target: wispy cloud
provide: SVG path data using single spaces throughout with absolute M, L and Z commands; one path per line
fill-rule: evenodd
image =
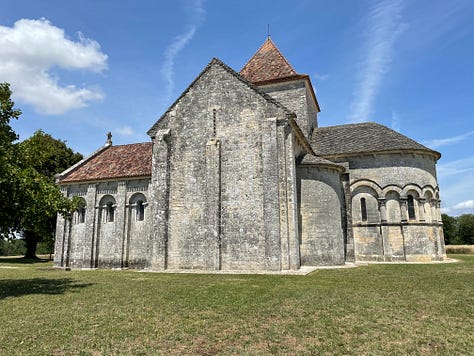
M 314 73 L 312 76 L 317 81 L 324 81 L 328 79 L 329 77 L 329 75 L 327 74 Z
M 400 34 L 406 29 L 407 25 L 403 23 L 401 13 L 403 8 L 403 4 L 402 0 L 383 0 L 375 2 L 369 14 L 367 27 L 366 31 L 367 35 L 363 57 L 359 63 L 358 77 L 355 89 L 353 93 L 353 100 L 351 106 L 350 122 L 355 122 L 368 121 L 373 111 L 373 105 L 383 78 L 389 69 L 392 61 L 393 47 Z
M 399 115 L 393 110 L 392 109 L 391 127 L 392 129 L 396 131 L 400 131 L 401 125 L 401 121 Z
M 437 148 L 454 144 L 458 143 L 467 139 L 474 135 L 474 131 L 469 131 L 469 132 L 459 135 L 452 137 L 440 139 L 436 139 L 424 141 L 423 144 L 431 148 Z
M 473 210 L 472 209 L 470 201 L 474 201 L 474 156 L 464 158 L 438 165 L 438 179 L 440 186 L 440 191 L 443 208 L 443 212 L 447 213 L 462 214 Z
M 176 56 L 185 48 L 187 44 L 191 41 L 200 25 L 201 25 L 205 18 L 205 11 L 203 5 L 204 1 L 201 0 L 190 1 L 192 14 L 192 20 L 186 26 L 187 28 L 185 32 L 175 37 L 170 45 L 166 49 L 164 55 L 165 59 L 160 71 L 166 83 L 167 100 L 172 96 L 175 85 L 174 76 L 174 64 Z
M 128 126 L 123 126 L 116 129 L 116 131 L 119 135 L 126 136 L 130 136 L 134 134 L 135 134 L 135 132 L 132 127 Z
M 452 161 L 442 164 L 438 165 L 437 171 L 439 176 L 443 177 L 461 174 L 461 173 L 474 172 L 474 156 L 470 157 Z

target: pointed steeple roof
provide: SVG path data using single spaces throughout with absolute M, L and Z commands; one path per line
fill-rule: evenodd
M 260 48 L 244 66 L 240 72 L 242 76 L 254 84 L 286 78 L 294 77 L 300 76 L 281 53 L 274 43 L 269 37 Z

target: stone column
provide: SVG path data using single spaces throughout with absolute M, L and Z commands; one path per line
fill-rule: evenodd
M 208 267 L 219 271 L 222 267 L 221 242 L 221 170 L 220 157 L 221 153 L 220 148 L 220 141 L 215 138 L 211 138 L 206 145 L 206 198 L 205 211 L 206 217 L 202 220 L 207 221 L 208 234 L 207 232 L 209 254 L 208 255 L 212 260 L 207 262 L 209 263 Z
M 441 200 L 437 200 L 436 203 L 436 213 L 437 221 L 441 223 L 442 223 L 441 208 Z
M 407 198 L 400 198 L 400 202 L 401 220 L 403 222 L 407 222 L 408 220 L 407 202 Z
M 278 172 L 279 200 L 280 220 L 279 224 L 280 230 L 280 270 L 287 270 L 290 268 L 289 261 L 289 233 L 288 220 L 287 177 L 287 157 L 286 153 L 287 149 L 286 144 L 287 142 L 286 137 L 288 134 L 289 129 L 286 120 L 277 120 L 277 138 L 278 160 Z
M 418 198 L 417 201 L 418 201 L 418 205 L 419 219 L 421 221 L 425 221 L 425 216 L 424 205 L 426 201 L 426 199 L 424 198 Z
M 437 203 L 438 201 L 436 199 L 432 199 L 430 200 L 431 214 L 432 218 L 432 222 L 434 222 L 438 221 Z
M 100 230 L 102 222 L 102 212 L 103 214 L 102 207 L 98 204 L 100 203 L 96 201 L 96 205 L 94 207 L 94 230 L 92 248 L 92 262 L 91 267 L 94 268 L 98 268 L 99 260 L 99 256 L 100 250 L 99 252 L 100 234 Z
M 163 270 L 167 268 L 168 248 L 168 233 L 170 174 L 170 129 L 158 130 L 152 139 L 153 143 L 152 164 L 151 197 L 151 201 L 153 204 L 153 224 L 152 245 L 151 268 L 154 269 Z
M 262 168 L 263 190 L 263 227 L 265 242 L 265 266 L 267 270 L 280 270 L 280 233 L 279 224 L 280 220 L 279 197 L 279 174 L 277 134 L 278 122 L 278 118 L 267 118 L 262 124 Z
M 352 195 L 350 187 L 350 177 L 349 173 L 344 173 L 342 176 L 342 183 L 344 192 L 345 202 L 346 237 L 345 248 L 346 262 L 355 262 L 355 251 L 354 236 L 352 223 Z M 347 165 L 346 172 L 349 172 Z
M 286 146 L 287 164 L 287 181 L 288 219 L 288 227 L 289 265 L 289 269 L 294 270 L 299 269 L 300 265 L 299 235 L 297 198 L 296 175 L 296 165 L 294 149 L 294 136 L 292 131 L 290 131 L 286 138 L 287 142 Z
M 55 241 L 54 266 L 59 267 L 64 267 L 65 263 L 66 244 L 67 240 L 66 225 L 66 221 L 62 215 L 58 214 L 57 217 L 55 237 Z M 61 186 L 60 189 L 63 196 L 67 196 L 68 192 L 68 188 L 65 186 Z
M 116 235 L 117 233 L 116 241 L 120 242 L 120 248 L 117 254 L 114 259 L 114 264 L 116 268 L 124 268 L 124 252 L 126 235 L 125 230 L 126 226 L 126 193 L 127 195 L 126 188 L 127 184 L 126 181 L 119 181 L 117 186 L 116 203 Z
M 65 249 L 66 247 L 65 261 L 64 265 L 67 271 L 71 269 L 71 262 L 70 264 L 71 256 L 71 247 L 72 221 L 72 217 L 67 218 L 69 219 L 65 219 L 65 234 L 66 244 Z
M 96 221 L 95 222 L 96 209 L 94 208 L 96 203 L 96 184 L 89 184 L 87 188 L 87 192 L 85 197 L 86 205 L 85 228 L 84 239 L 83 264 L 83 268 L 92 268 L 94 259 L 94 246 L 95 238 L 94 229 Z
M 386 199 L 384 198 L 378 198 L 379 206 L 381 222 L 385 222 L 387 221 L 386 206 Z

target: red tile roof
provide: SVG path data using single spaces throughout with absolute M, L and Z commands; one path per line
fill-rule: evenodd
M 91 181 L 132 177 L 151 176 L 152 150 L 152 142 L 142 143 L 114 146 L 110 146 L 104 149 L 64 176 L 60 178 L 59 183 L 65 183 L 87 181 Z
M 260 82 L 266 82 L 284 78 L 299 77 L 298 73 L 293 68 L 281 53 L 269 37 L 260 48 L 245 65 L 240 72 L 241 75 L 252 83 L 257 84 Z

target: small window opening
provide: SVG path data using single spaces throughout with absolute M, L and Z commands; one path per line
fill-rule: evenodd
M 362 221 L 367 221 L 367 213 L 366 200 L 365 198 L 361 198 L 361 202 L 360 200 L 361 206 L 361 215 Z
M 409 220 L 415 220 L 416 218 L 415 213 L 414 198 L 412 195 L 408 195 L 407 199 L 408 211 Z
M 85 218 L 86 210 L 84 207 L 79 207 L 77 210 L 77 223 L 83 223 L 85 222 Z
M 213 109 L 213 136 L 216 137 L 216 131 L 217 133 L 216 126 L 216 116 L 217 110 L 215 109 Z
M 144 204 L 142 200 L 138 200 L 136 204 L 136 220 L 139 221 L 143 221 L 144 219 L 145 208 Z
M 108 202 L 106 206 L 106 222 L 114 222 L 114 207 L 112 202 Z

